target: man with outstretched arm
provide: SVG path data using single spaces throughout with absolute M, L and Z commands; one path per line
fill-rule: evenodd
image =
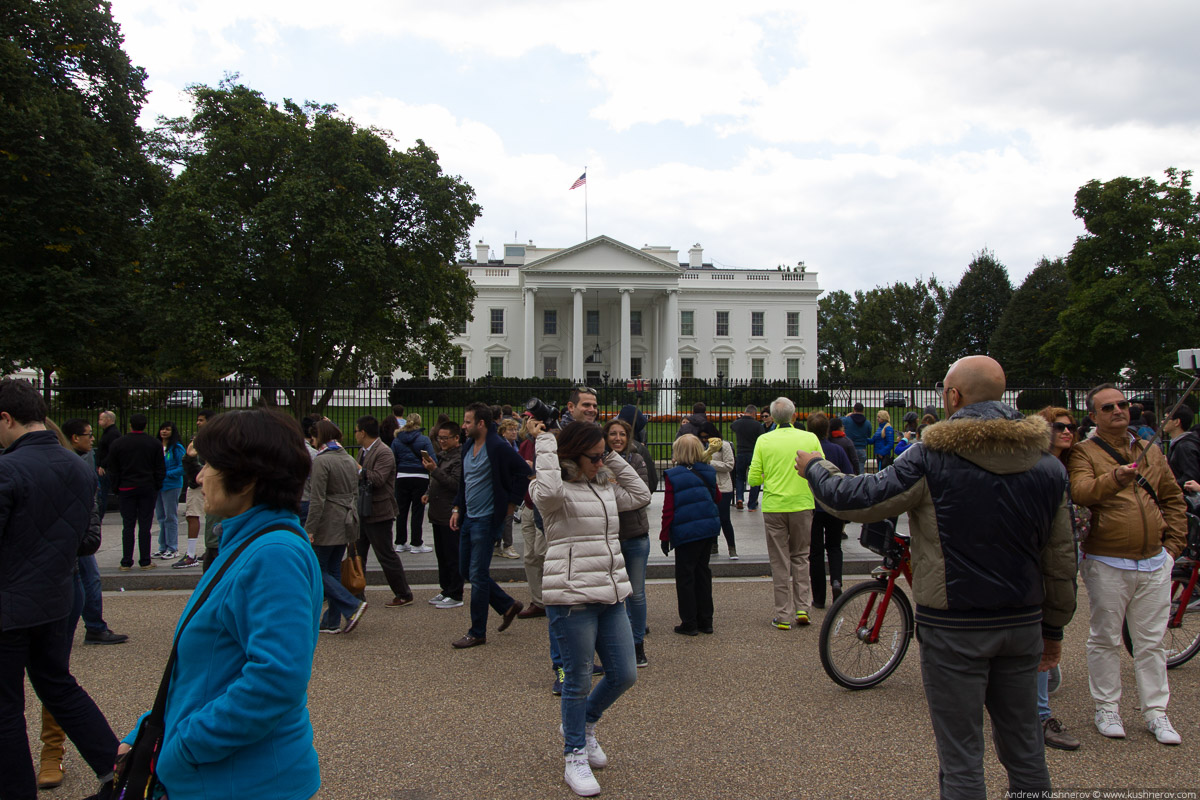
M 806 452 L 797 453 L 796 468 L 807 479 L 819 504 L 840 517 L 854 521 L 878 521 L 909 511 L 914 592 L 923 681 L 938 750 L 940 794 L 946 800 L 986 798 L 983 768 L 983 709 L 990 714 L 997 757 L 1007 770 L 1010 790 L 1044 791 L 1050 788 L 1037 705 L 1035 672 L 1055 666 L 1061 653 L 1062 632 L 1075 610 L 1075 549 L 1067 502 L 1067 476 L 1061 462 L 1049 455 L 1050 427 L 1041 417 L 1026 418 L 1001 401 L 1006 381 L 1000 364 L 985 356 L 971 356 L 957 361 L 946 374 L 942 391 L 948 420 L 926 430 L 923 441 L 907 449 L 890 468 L 871 475 L 846 476 L 825 460 Z

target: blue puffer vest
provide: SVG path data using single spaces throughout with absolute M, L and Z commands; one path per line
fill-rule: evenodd
M 664 473 L 672 484 L 674 513 L 670 533 L 672 545 L 676 547 L 692 542 L 715 537 L 720 533 L 720 518 L 715 500 L 716 486 L 716 472 L 709 464 L 699 463 L 690 466 L 677 466 Z

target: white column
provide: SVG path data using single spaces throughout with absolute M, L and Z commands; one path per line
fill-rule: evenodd
M 528 378 L 537 377 L 537 371 L 535 363 L 535 305 L 536 289 L 527 287 L 524 292 L 524 338 L 525 343 L 524 354 L 524 377 Z
M 585 370 L 583 360 L 583 333 L 584 329 L 583 320 L 583 296 L 584 288 L 572 288 L 573 298 L 573 305 L 572 340 L 571 345 L 573 374 L 572 379 L 577 382 L 582 381 L 585 375 Z
M 667 358 L 672 358 L 676 377 L 678 378 L 680 374 L 679 353 L 679 316 L 678 303 L 679 289 L 669 289 L 667 296 L 667 311 L 665 325 L 665 334 L 666 350 L 662 356 L 664 365 Z
M 632 289 L 623 288 L 619 289 L 620 297 L 620 342 L 621 354 L 619 378 L 623 380 L 628 380 L 632 377 L 631 372 L 631 335 L 630 331 L 631 321 L 631 299 Z

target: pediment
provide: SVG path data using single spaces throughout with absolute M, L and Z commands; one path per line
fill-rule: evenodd
M 577 273 L 593 275 L 600 274 L 623 274 L 676 276 L 684 271 L 677 265 L 606 236 L 602 235 L 525 264 L 521 269 L 523 274 L 564 274 Z

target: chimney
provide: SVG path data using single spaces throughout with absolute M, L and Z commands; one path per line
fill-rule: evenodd
M 689 250 L 689 267 L 695 269 L 701 267 L 703 262 L 703 251 L 700 244 L 696 242 Z
M 481 238 L 476 245 L 476 264 L 487 264 L 489 259 L 489 246 L 485 244 Z

